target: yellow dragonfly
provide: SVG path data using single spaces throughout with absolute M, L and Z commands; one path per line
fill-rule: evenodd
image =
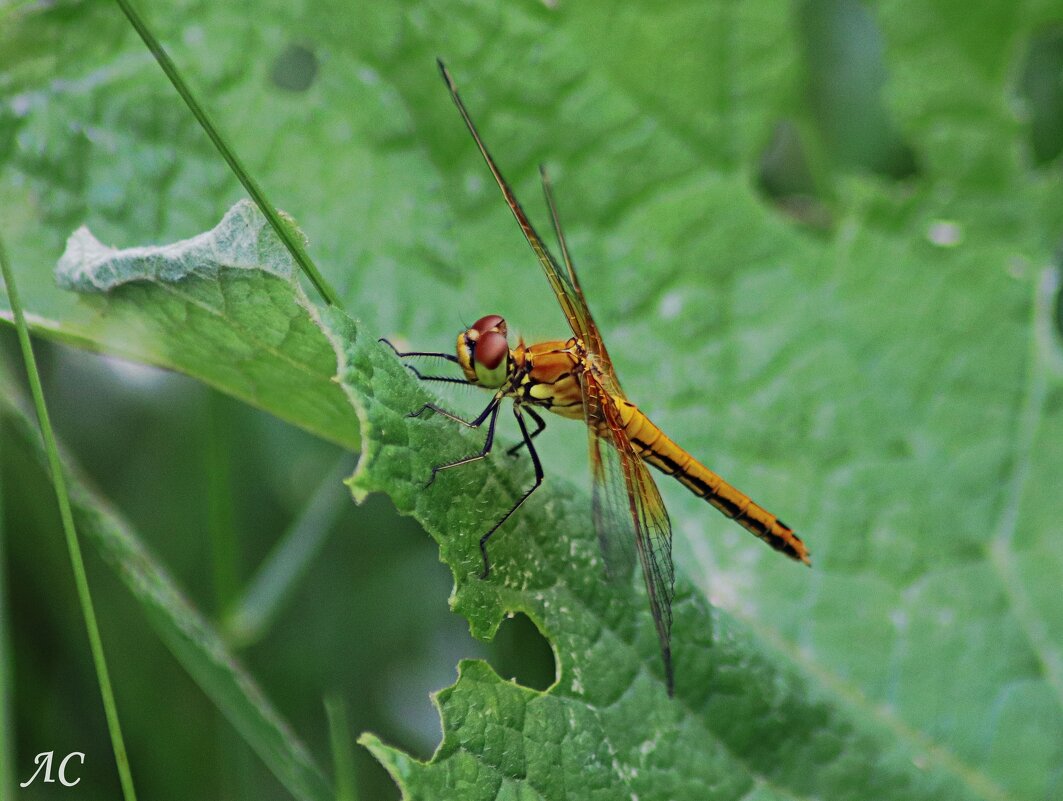
M 546 427 L 538 408 L 586 423 L 593 480 L 593 519 L 607 571 L 614 576 L 628 576 L 637 554 L 660 644 L 667 688 L 671 696 L 674 686 L 670 641 L 674 572 L 671 554 L 671 524 L 660 494 L 647 464 L 676 480 L 765 542 L 793 559 L 810 564 L 809 551 L 790 527 L 705 466 L 667 436 L 624 395 L 600 333 L 587 304 L 567 248 L 547 173 L 540 167 L 543 188 L 565 269 L 559 265 L 535 230 L 483 142 L 444 63 L 437 63 L 453 100 L 524 235 L 539 260 L 574 334 L 569 339 L 509 346 L 506 322 L 500 315 L 485 315 L 457 336 L 456 354 L 395 351 L 399 357 L 435 357 L 458 364 L 464 377 L 426 375 L 407 364 L 420 379 L 478 386 L 494 393 L 485 410 L 470 421 L 429 402 L 410 416 L 432 411 L 473 429 L 488 424 L 484 446 L 478 454 L 433 467 L 429 485 L 440 471 L 485 459 L 492 449 L 497 418 L 503 400 L 509 397 L 523 441 L 509 451 L 527 448 L 534 467 L 535 482 L 480 539 L 484 579 L 490 572 L 487 542 L 541 484 L 545 473 L 532 440 Z M 530 432 L 524 414 L 536 424 Z

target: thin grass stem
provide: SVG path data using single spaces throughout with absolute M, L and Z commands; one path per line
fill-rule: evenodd
M 2 470 L 2 461 L 0 461 L 0 799 L 15 798 L 14 749 L 14 733 L 15 729 L 13 700 L 14 690 L 13 652 L 11 646 L 6 576 L 7 572 L 5 553 L 5 543 Z M 2 443 L 2 433 L 0 433 L 0 443 Z
M 226 617 L 223 625 L 227 638 L 237 646 L 244 647 L 259 639 L 272 622 L 313 559 L 319 552 L 343 506 L 342 499 L 343 491 L 341 480 L 353 470 L 353 457 L 344 453 L 323 479 L 300 515 L 271 551 L 247 586 L 242 596 Z
M 212 577 L 218 618 L 235 602 L 239 589 L 238 544 L 234 521 L 231 455 L 233 451 L 232 429 L 234 414 L 230 401 L 215 390 L 208 389 L 206 437 L 204 458 L 207 482 L 208 520 L 208 533 L 211 546 Z
M 50 469 L 75 580 L 77 592 L 85 623 L 123 793 L 125 801 L 135 801 L 136 796 L 125 746 L 118 717 L 114 696 L 73 517 L 71 506 L 55 437 L 46 406 L 42 387 L 19 294 L 2 240 L 0 240 L 0 267 L 11 308 Z
M 357 801 L 356 774 L 352 754 L 352 745 L 350 737 L 345 704 L 338 694 L 333 693 L 325 697 L 324 704 L 328 721 L 330 742 L 333 760 L 336 801 Z
M 341 303 L 334 289 L 328 284 L 304 249 L 302 243 L 283 219 L 222 136 L 206 111 L 198 102 L 181 76 L 176 66 L 144 21 L 128 0 L 117 0 L 118 4 L 180 96 L 185 102 L 205 132 L 270 224 L 303 272 L 328 304 L 339 307 Z

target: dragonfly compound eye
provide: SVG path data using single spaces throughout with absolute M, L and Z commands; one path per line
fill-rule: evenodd
M 476 321 L 471 328 L 481 334 L 485 334 L 492 331 L 496 331 L 505 337 L 507 333 L 507 327 L 504 318 L 498 315 L 487 315 Z
M 489 331 L 478 338 L 475 344 L 473 354 L 474 369 L 480 384 L 486 387 L 500 387 L 507 378 L 507 359 L 509 351 L 507 339 L 504 335 L 495 331 Z
M 481 336 L 475 344 L 474 359 L 477 364 L 489 370 L 494 370 L 501 364 L 508 353 L 508 343 L 504 335 L 494 332 L 490 332 Z

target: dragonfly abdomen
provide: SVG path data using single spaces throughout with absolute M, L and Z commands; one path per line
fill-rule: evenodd
M 797 560 L 810 564 L 810 555 L 805 545 L 792 529 L 767 510 L 705 466 L 667 436 L 633 404 L 625 403 L 621 406 L 621 414 L 628 437 L 644 460 L 662 472 L 673 477 L 699 497 L 703 498 L 727 517 L 731 518 L 775 549 Z

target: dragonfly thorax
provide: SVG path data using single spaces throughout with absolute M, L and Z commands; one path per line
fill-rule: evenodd
M 504 318 L 498 315 L 489 315 L 479 319 L 470 327 L 457 336 L 457 358 L 467 379 L 472 383 L 492 389 L 500 387 L 506 382 L 509 374 L 510 353 L 507 336 L 507 327 Z

